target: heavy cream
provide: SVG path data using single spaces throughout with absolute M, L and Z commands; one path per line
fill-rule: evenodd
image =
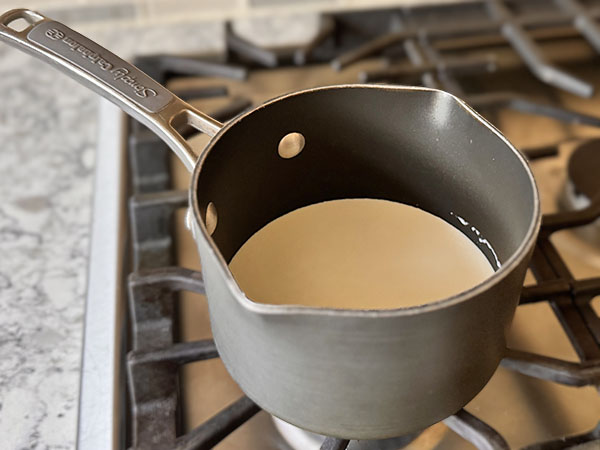
M 291 212 L 271 222 L 254 234 L 239 250 L 230 263 L 230 269 L 241 288 L 251 300 L 263 303 L 350 309 L 390 309 L 419 305 L 449 297 L 480 284 L 493 273 L 493 268 L 478 247 L 457 229 L 443 220 L 418 208 L 391 201 L 371 199 L 345 199 L 314 204 Z

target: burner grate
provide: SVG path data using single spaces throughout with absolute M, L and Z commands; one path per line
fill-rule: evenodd
M 480 76 L 506 69 L 491 50 L 483 57 L 446 56 L 446 52 L 509 43 L 525 66 L 542 82 L 579 95 L 590 96 L 593 86 L 553 65 L 542 52 L 539 42 L 582 36 L 595 50 L 600 51 L 600 30 L 593 20 L 600 17 L 600 8 L 572 0 L 557 0 L 555 8 L 540 14 L 540 2 L 524 2 L 520 6 L 499 0 L 488 0 L 465 6 L 450 6 L 327 15 L 322 18 L 321 29 L 312 41 L 298 48 L 278 49 L 261 48 L 237 35 L 229 25 L 226 31 L 228 51 L 226 61 L 165 55 L 143 58 L 136 62 L 141 68 L 162 83 L 176 76 L 200 76 L 245 79 L 257 68 L 328 63 L 336 70 L 380 54 L 388 67 L 359 74 L 362 81 L 414 82 L 451 91 L 479 109 L 509 109 L 550 117 L 566 123 L 580 123 L 600 127 L 600 118 L 537 102 L 514 92 L 487 92 L 479 95 L 466 92 L 460 82 L 462 76 Z M 129 445 L 133 448 L 209 449 L 213 447 L 261 410 L 248 397 L 242 397 L 190 432 L 180 436 L 178 414 L 178 370 L 182 365 L 219 357 L 213 340 L 181 343 L 175 341 L 175 302 L 179 291 L 205 293 L 201 273 L 175 266 L 172 224 L 175 211 L 187 207 L 187 192 L 171 190 L 168 148 L 138 123 L 130 122 L 131 133 L 128 148 L 133 195 L 129 202 L 130 222 L 135 272 L 129 277 L 129 302 L 132 327 L 132 347 L 127 359 L 129 391 L 132 409 Z M 548 301 L 581 361 L 577 363 L 509 349 L 501 364 L 507 368 L 529 376 L 571 386 L 600 386 L 600 319 L 589 304 L 600 292 L 600 278 L 575 279 L 549 237 L 555 232 L 588 224 L 600 218 L 600 196 L 583 210 L 546 215 L 530 266 L 538 283 L 523 289 L 520 304 Z M 509 449 L 506 440 L 491 427 L 466 411 L 462 410 L 444 421 L 446 425 L 475 446 L 484 449 Z M 528 450 L 549 450 L 593 441 L 600 443 L 600 425 L 584 434 L 529 446 Z M 220 120 L 226 120 L 251 107 L 249 99 L 234 96 L 224 108 L 211 114 Z M 228 96 L 227 87 L 217 84 L 213 87 L 176 92 L 186 99 Z M 530 159 L 556 156 L 557 148 L 550 146 L 524 151 Z M 346 449 L 350 441 L 327 437 L 321 446 L 323 450 Z M 467 23 L 444 19 L 448 17 L 468 17 Z M 410 62 L 400 62 L 398 55 Z

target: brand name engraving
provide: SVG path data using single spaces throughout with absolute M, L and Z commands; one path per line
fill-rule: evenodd
M 60 41 L 72 51 L 80 54 L 84 58 L 94 64 L 102 70 L 111 74 L 113 80 L 123 83 L 131 87 L 136 95 L 141 98 L 154 97 L 158 95 L 156 91 L 144 85 L 138 81 L 135 75 L 133 75 L 129 69 L 122 67 L 116 66 L 98 53 L 82 44 L 75 39 L 67 35 L 62 31 L 55 28 L 52 28 L 45 31 L 45 36 L 54 41 Z

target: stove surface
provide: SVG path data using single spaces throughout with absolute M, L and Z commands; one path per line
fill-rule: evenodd
M 593 387 L 569 387 L 528 377 L 500 367 L 488 384 L 465 408 L 497 430 L 507 441 L 511 449 L 558 437 L 582 433 L 593 428 L 600 419 L 600 398 Z M 541 195 L 543 213 L 558 212 L 557 200 L 565 181 L 567 159 L 581 138 L 600 135 L 600 129 L 578 125 L 566 125 L 549 118 L 534 116 L 512 111 L 500 111 L 492 120 L 518 148 L 534 148 L 560 143 L 559 156 L 533 161 L 532 166 Z M 252 99 L 254 105 L 286 92 L 322 85 L 355 82 L 358 73 L 379 63 L 370 59 L 339 73 L 331 70 L 330 65 L 253 71 L 245 82 L 219 79 L 219 83 L 226 85 L 232 97 L 240 96 Z M 183 369 L 183 386 L 186 429 L 191 430 L 243 394 L 229 376 L 220 360 L 187 364 Z M 509 338 L 509 347 L 571 361 L 578 361 L 577 355 L 548 304 L 535 303 L 518 307 Z M 267 413 L 261 412 L 216 447 L 220 449 L 288 449 Z M 575 276 L 584 278 L 598 276 L 600 272 L 600 249 L 587 243 L 569 230 L 555 234 L 553 240 Z M 196 294 L 182 293 L 180 314 L 182 338 L 187 341 L 211 338 L 206 301 Z M 463 449 L 470 445 L 444 425 L 439 424 L 424 432 L 423 437 L 404 448 Z M 200 270 L 194 242 L 184 225 L 184 210 L 178 216 L 177 247 L 178 265 Z M 497 81 L 492 76 L 486 85 L 499 90 L 498 85 L 520 85 L 533 97 L 545 97 L 546 89 L 522 71 L 516 71 Z M 558 96 L 564 106 L 580 111 L 600 111 L 600 93 L 591 99 L 582 100 L 566 94 Z M 214 85 L 215 79 L 174 80 L 171 87 L 175 89 L 199 88 Z M 177 189 L 187 189 L 190 175 L 174 157 L 172 163 Z M 228 99 L 211 99 L 194 102 L 195 106 L 206 111 L 219 109 Z M 586 80 L 595 76 L 593 67 L 584 67 L 579 71 Z M 201 150 L 207 141 L 205 136 L 199 136 L 192 142 Z M 534 283 L 533 277 L 529 275 L 525 284 Z M 594 304 L 600 312 L 600 297 Z
M 227 26 L 227 56 L 194 58 L 164 55 L 138 61 L 145 70 L 202 110 L 223 121 L 266 100 L 288 92 L 323 85 L 363 82 L 418 84 L 445 89 L 462 98 L 496 125 L 530 160 L 541 194 L 544 225 L 508 339 L 510 351 L 489 383 L 465 408 L 417 436 L 404 437 L 400 442 L 360 442 L 313 436 L 275 421 L 245 397 L 222 365 L 212 339 L 206 301 L 201 294 L 203 287 L 195 244 L 185 226 L 189 174 L 159 140 L 135 123 L 129 121 L 130 225 L 133 271 L 128 284 L 132 340 L 123 346 L 123 366 L 127 366 L 130 403 L 123 417 L 121 447 L 144 448 L 154 442 L 156 448 L 281 449 L 388 449 L 388 445 L 412 449 L 517 448 L 540 449 L 560 448 L 580 442 L 563 438 L 593 431 L 580 440 L 600 439 L 600 398 L 597 392 L 600 351 L 600 295 L 600 269 L 600 248 L 583 239 L 570 224 L 576 215 L 555 215 L 561 208 L 569 156 L 579 144 L 600 136 L 600 93 L 584 99 L 593 86 L 600 87 L 594 43 L 600 42 L 600 32 L 583 19 L 600 17 L 600 1 L 585 2 L 586 9 L 577 9 L 573 0 L 555 2 L 486 0 L 465 5 L 353 13 L 322 17 L 320 28 L 310 41 L 291 48 L 270 49 L 254 45 Z M 206 135 L 189 137 L 198 150 L 207 145 Z M 558 439 L 554 444 L 539 444 Z

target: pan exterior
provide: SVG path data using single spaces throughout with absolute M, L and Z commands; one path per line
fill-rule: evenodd
M 280 98 L 231 122 L 212 141 L 195 169 L 190 197 L 193 210 L 192 231 L 200 252 L 214 339 L 225 366 L 244 392 L 266 411 L 290 423 L 313 432 L 347 439 L 380 439 L 400 436 L 422 429 L 458 411 L 482 389 L 497 368 L 506 347 L 505 336 L 513 316 L 540 223 L 539 201 L 533 178 L 522 156 L 491 126 L 452 95 L 428 89 L 355 86 L 325 88 Z M 260 304 L 247 299 L 227 269 L 227 262 L 248 237 L 270 220 L 300 206 L 332 198 L 361 197 L 385 198 L 416 204 L 457 225 L 454 211 L 469 211 L 468 216 L 485 235 L 493 237 L 502 267 L 483 283 L 459 295 L 422 306 L 392 310 L 339 310 Z M 407 107 L 407 119 L 397 120 L 387 136 L 379 137 L 381 145 L 365 158 L 362 153 L 338 155 L 332 160 L 324 149 L 340 133 L 315 124 L 306 134 L 306 148 L 296 162 L 304 174 L 309 168 L 320 175 L 287 196 L 273 200 L 261 191 L 263 183 L 276 194 L 285 191 L 282 184 L 294 179 L 293 169 L 278 181 L 278 167 L 288 170 L 276 156 L 260 156 L 261 148 L 236 140 L 240 150 L 225 140 L 232 129 L 254 126 L 253 115 L 267 114 L 270 107 L 282 119 L 266 129 L 253 128 L 265 144 L 291 131 L 279 109 L 295 103 L 295 96 L 322 95 L 326 101 L 316 109 L 352 96 L 365 94 L 365 103 L 374 95 L 395 95 Z M 205 205 L 214 199 L 219 218 L 214 235 L 210 236 L 204 223 Z M 374 174 L 357 175 L 348 182 L 343 170 L 353 170 L 353 157 Z M 406 146 L 381 150 L 389 143 L 407 134 L 411 130 Z M 394 152 L 406 152 L 395 175 L 387 170 L 396 163 Z M 299 112 L 291 117 L 302 131 L 309 129 Z M 321 136 L 319 151 L 299 160 Z M 350 137 L 360 149 L 360 135 L 369 133 L 370 126 Z M 446 141 L 443 151 L 432 147 L 440 134 Z M 464 146 L 472 138 L 479 144 L 477 151 Z M 436 124 L 435 112 L 448 115 Z M 378 130 L 392 126 L 381 119 Z M 464 232 L 476 242 L 481 235 Z M 428 159 L 428 152 L 441 159 Z M 253 203 L 253 195 L 264 200 Z M 301 98 L 297 111 L 303 110 Z M 245 160 L 250 153 L 257 158 Z M 358 103 L 354 97 L 348 105 Z M 414 145 L 424 141 L 421 149 Z M 490 190 L 489 183 L 499 186 Z
M 198 245 L 203 266 L 213 334 L 221 358 L 232 376 L 246 394 L 268 412 L 292 424 L 317 433 L 355 439 L 378 439 L 401 436 L 424 428 L 454 413 L 466 404 L 483 388 L 498 366 L 505 348 L 505 333 L 517 304 L 515 293 L 520 290 L 527 266 L 525 260 L 499 283 L 468 301 L 429 311 L 403 315 L 345 314 L 334 312 L 317 315 L 303 312 L 273 311 L 260 313 L 247 308 L 238 294 L 231 291 L 209 246 L 201 240 Z

